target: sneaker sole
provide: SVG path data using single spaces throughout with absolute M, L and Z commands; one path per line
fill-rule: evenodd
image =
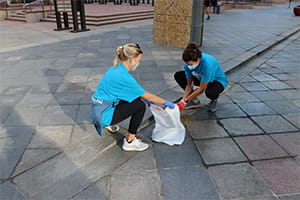
M 194 109 L 203 107 L 201 106 L 203 105 L 197 105 L 199 106 L 195 106 L 185 107 L 184 110 Z
M 150 148 L 150 144 L 147 148 L 141 149 L 137 149 L 139 150 L 135 149 L 125 148 L 122 147 L 123 150 L 126 151 L 138 151 L 139 152 L 144 151 Z
M 212 112 L 212 113 L 216 112 L 216 109 L 212 109 L 214 110 L 208 110 L 208 112 Z

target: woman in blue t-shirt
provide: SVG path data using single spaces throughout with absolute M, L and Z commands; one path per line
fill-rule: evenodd
M 178 104 L 181 109 L 189 109 L 202 107 L 201 106 L 200 102 L 197 98 L 204 90 L 206 95 L 211 100 L 208 106 L 208 111 L 215 112 L 218 98 L 220 93 L 222 93 L 227 86 L 228 82 L 227 78 L 225 74 L 219 64 L 217 60 L 212 56 L 208 54 L 202 53 L 198 48 L 197 43 L 189 43 L 183 52 L 182 57 L 184 62 L 184 71 L 179 71 L 175 73 L 174 77 L 178 84 L 184 89 L 184 93 L 182 101 Z M 198 89 L 194 90 L 193 85 L 200 86 Z
M 131 117 L 129 125 L 128 134 L 123 143 L 122 148 L 126 151 L 142 151 L 147 149 L 149 145 L 136 138 L 137 130 L 141 123 L 145 112 L 145 104 L 141 99 L 145 100 L 149 105 L 151 102 L 162 104 L 171 108 L 174 108 L 174 104 L 167 100 L 161 98 L 144 90 L 137 82 L 133 76 L 129 72 L 135 70 L 139 65 L 143 52 L 138 44 L 126 44 L 116 49 L 116 57 L 113 64 L 114 66 L 110 67 L 101 80 L 92 98 L 92 110 L 90 116 L 90 120 L 94 125 L 100 136 L 103 136 L 102 127 L 104 127 L 111 131 L 117 131 L 112 128 L 117 126 L 111 126 Z

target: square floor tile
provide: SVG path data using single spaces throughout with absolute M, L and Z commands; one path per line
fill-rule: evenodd
M 222 104 L 217 106 L 217 110 L 215 114 L 216 114 L 217 118 L 223 118 L 240 117 L 244 117 L 247 115 L 235 104 Z
M 266 82 L 262 82 L 264 85 L 273 90 L 278 90 L 289 89 L 290 89 L 294 88 L 288 85 L 283 82 L 279 81 L 268 81 Z
M 274 134 L 270 136 L 277 141 L 284 149 L 292 155 L 300 155 L 300 132 L 294 132 L 296 133 L 292 133 Z
M 290 99 L 288 100 L 295 99 L 300 99 L 300 90 L 298 89 L 291 89 L 287 90 L 278 90 L 275 92 L 282 96 L 286 99 Z
M 221 138 L 219 139 L 215 139 L 203 140 L 195 141 L 195 145 L 196 144 L 205 163 L 208 165 L 216 164 L 231 163 L 243 161 L 248 161 L 231 138 Z
M 258 161 L 253 163 L 254 166 L 265 180 L 266 182 L 276 194 L 299 193 L 300 191 L 300 166 L 298 165 L 297 164 L 295 160 L 291 159 L 276 159 L 274 160 L 262 161 Z
M 293 125 L 286 120 L 281 117 L 282 116 L 276 115 L 269 115 L 267 116 L 260 116 L 252 117 L 253 120 L 267 133 L 274 133 L 287 132 L 298 131 Z
M 210 167 L 208 168 L 209 174 L 219 191 L 219 196 L 220 194 L 221 199 L 243 199 L 246 197 L 253 197 L 248 200 L 257 200 L 261 196 L 272 196 L 271 192 L 257 172 L 254 167 L 247 163 L 242 163 L 244 164 L 225 165 Z
M 181 145 L 171 146 L 165 145 L 167 144 L 155 143 L 154 142 L 153 147 L 155 154 L 158 169 L 159 168 L 163 168 L 180 167 L 185 166 L 202 165 L 202 162 L 199 153 L 197 149 L 191 140 L 185 140 L 183 144 Z
M 279 199 L 282 200 L 299 200 L 300 198 L 300 194 L 285 194 L 287 195 L 283 195 L 279 196 Z
M 226 94 L 233 100 L 233 101 L 238 103 L 243 102 L 258 102 L 259 100 L 259 99 L 255 97 L 255 96 L 248 92 L 242 92 L 234 93 L 230 92 Z
M 300 114 L 298 113 L 290 113 L 292 114 L 287 114 L 283 115 L 283 117 L 293 124 L 295 126 L 300 130 Z
M 218 196 L 213 184 L 209 177 L 207 170 L 203 167 L 199 167 L 195 168 L 182 168 L 163 170 L 159 171 L 161 177 L 162 185 L 162 189 L 164 200 L 181 200 L 185 199 L 192 200 L 199 200 L 199 197 L 204 200 L 219 200 Z
M 268 88 L 264 85 L 260 83 L 256 82 L 258 83 L 250 82 L 251 83 L 246 82 L 248 83 L 240 83 L 245 89 L 251 92 L 252 91 L 266 91 L 270 89 Z
M 277 101 L 284 100 L 284 97 L 273 91 L 255 91 L 257 92 L 252 92 L 252 94 L 256 96 L 258 98 L 263 101 Z
M 185 124 L 191 135 L 193 139 L 213 138 L 220 137 L 228 137 L 228 135 L 224 129 L 218 124 L 216 120 L 210 120 L 192 121 L 190 120 L 185 123 Z
M 247 155 L 250 160 L 255 160 L 264 159 L 277 158 L 287 156 L 289 155 L 277 144 L 268 136 L 266 135 L 260 135 L 258 136 L 254 136 L 238 137 L 234 138 L 238 144 L 241 148 L 243 152 Z
M 240 103 L 238 104 L 242 109 L 243 110 L 250 116 L 260 115 L 264 115 L 277 114 L 274 111 L 269 108 L 266 104 L 259 102 L 254 102 L 252 103 Z
M 74 122 L 78 106 L 79 105 L 65 105 L 63 106 L 49 106 L 47 107 L 45 112 L 40 123 L 42 125 L 58 125 L 68 124 L 72 124 L 76 123 Z
M 229 119 L 224 119 L 220 120 L 220 122 L 230 135 L 236 136 L 243 135 L 259 134 L 263 134 L 263 131 L 249 119 L 247 118 L 227 118 Z
M 300 108 L 296 106 L 291 102 L 287 101 L 274 101 L 270 102 L 265 102 L 265 104 L 266 104 L 273 110 L 279 114 L 297 113 L 300 113 Z

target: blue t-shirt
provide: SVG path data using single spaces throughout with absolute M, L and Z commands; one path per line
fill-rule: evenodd
M 228 82 L 227 78 L 225 74 L 220 66 L 219 62 L 212 56 L 208 54 L 202 53 L 202 57 L 199 64 L 195 69 L 191 70 L 189 69 L 187 64 L 185 62 L 184 66 L 185 74 L 186 74 L 186 78 L 190 78 L 193 76 L 200 80 L 201 82 L 208 83 L 212 83 L 213 81 L 217 81 L 221 83 L 223 85 L 224 89 L 227 87 Z
M 94 93 L 93 97 L 100 100 L 117 102 L 121 100 L 131 103 L 132 101 L 146 93 L 146 92 L 137 82 L 133 76 L 129 73 L 124 65 L 119 64 L 115 67 L 110 67 L 103 77 Z M 107 126 L 111 125 L 111 122 L 113 115 L 115 107 L 106 110 L 102 114 L 102 126 Z

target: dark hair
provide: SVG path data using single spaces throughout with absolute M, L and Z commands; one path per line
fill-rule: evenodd
M 197 61 L 199 57 L 201 60 L 202 54 L 202 53 L 199 49 L 197 44 L 195 43 L 189 43 L 186 47 L 182 55 L 182 58 L 184 62 L 193 61 Z

